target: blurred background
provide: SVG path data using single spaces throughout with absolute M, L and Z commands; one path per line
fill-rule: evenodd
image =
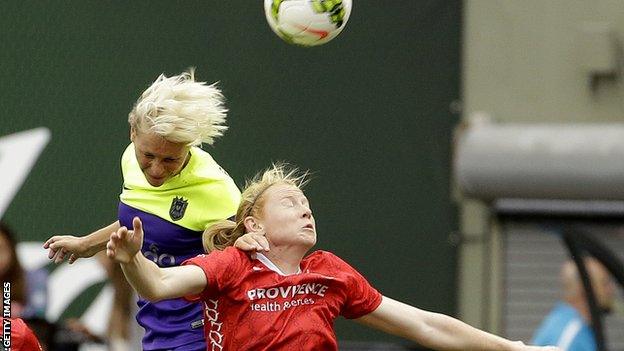
M 621 79 L 624 4 L 614 0 L 579 1 L 441 0 L 354 1 L 351 17 L 340 37 L 320 47 L 302 48 L 283 43 L 267 26 L 261 1 L 235 0 L 230 1 L 138 1 L 119 3 L 88 1 L 42 2 L 8 2 L 0 15 L 0 137 L 45 126 L 50 140 L 2 217 L 23 244 L 23 265 L 32 270 L 43 269 L 49 275 L 43 317 L 51 322 L 78 317 L 97 334 L 105 333 L 97 321 L 107 306 L 94 310 L 94 302 L 109 301 L 113 295 L 104 270 L 86 262 L 82 268 L 49 265 L 38 243 L 55 234 L 84 235 L 114 220 L 121 184 L 119 158 L 130 139 L 126 116 L 139 95 L 161 72 L 172 76 L 194 65 L 198 80 L 218 82 L 227 99 L 229 131 L 212 146 L 204 146 L 239 184 L 272 161 L 287 160 L 315 174 L 307 192 L 318 220 L 318 248 L 335 252 L 363 273 L 383 294 L 422 308 L 456 316 L 475 326 L 526 342 L 558 296 L 557 268 L 567 255 L 557 235 L 560 223 L 579 220 L 599 236 L 608 235 L 618 253 L 624 252 L 621 227 L 624 180 L 621 122 L 624 111 L 624 86 Z M 336 329 L 342 345 L 414 347 L 409 343 L 340 319 Z M 502 206 L 500 199 L 572 200 L 581 210 L 562 206 L 554 230 L 541 222 L 553 212 L 553 204 Z M 590 139 L 572 150 L 587 150 L 579 160 L 566 158 L 575 152 L 558 153 L 557 145 L 569 145 L 569 138 L 587 138 L 583 124 L 609 137 Z M 74 292 L 55 298 L 79 268 L 86 272 Z M 509 124 L 519 127 L 518 139 L 501 136 Z M 606 201 L 606 210 L 588 213 L 597 200 Z M 612 333 L 610 345 L 622 348 L 624 339 Z M 552 193 L 552 179 L 570 180 Z M 485 138 L 470 138 L 483 127 L 488 128 Z M 556 134 L 566 125 L 575 126 L 569 134 Z M 610 228 L 605 235 L 601 220 L 607 218 Z M 579 180 L 575 164 L 586 174 Z M 621 321 L 607 322 L 622 330 Z M 14 179 L 0 175 L 5 185 Z M 526 276 L 538 278 L 538 282 L 522 280 Z M 523 288 L 539 295 L 522 294 Z M 567 167 L 547 167 L 561 162 Z M 0 151 L 0 162 L 9 157 Z

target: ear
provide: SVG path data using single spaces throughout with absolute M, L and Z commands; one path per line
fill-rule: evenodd
M 130 129 L 130 139 L 133 143 L 136 137 L 137 132 L 135 127 L 133 126 L 131 126 Z
M 247 233 L 252 232 L 257 232 L 262 231 L 262 226 L 255 217 L 251 216 L 247 216 L 244 220 L 243 222 L 246 230 L 245 232 Z

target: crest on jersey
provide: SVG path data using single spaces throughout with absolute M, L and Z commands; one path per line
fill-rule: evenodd
M 176 195 L 172 201 L 172 203 L 169 212 L 170 216 L 173 221 L 176 221 L 182 219 L 185 213 L 188 204 L 188 200 L 186 200 L 182 197 L 177 197 Z

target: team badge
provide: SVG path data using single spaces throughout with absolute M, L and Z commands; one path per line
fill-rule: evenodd
M 172 201 L 172 203 L 169 212 L 171 219 L 175 221 L 182 219 L 185 213 L 185 211 L 188 205 L 188 200 L 186 200 L 182 197 L 178 197 L 176 196 Z

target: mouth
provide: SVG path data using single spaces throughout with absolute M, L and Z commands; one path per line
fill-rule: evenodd
M 160 177 L 160 178 L 149 176 L 147 176 L 148 180 L 149 183 L 153 185 L 156 184 L 160 185 L 160 184 L 164 183 L 165 179 L 165 177 Z
M 314 226 L 312 224 L 308 224 L 303 227 L 305 229 L 314 230 Z

